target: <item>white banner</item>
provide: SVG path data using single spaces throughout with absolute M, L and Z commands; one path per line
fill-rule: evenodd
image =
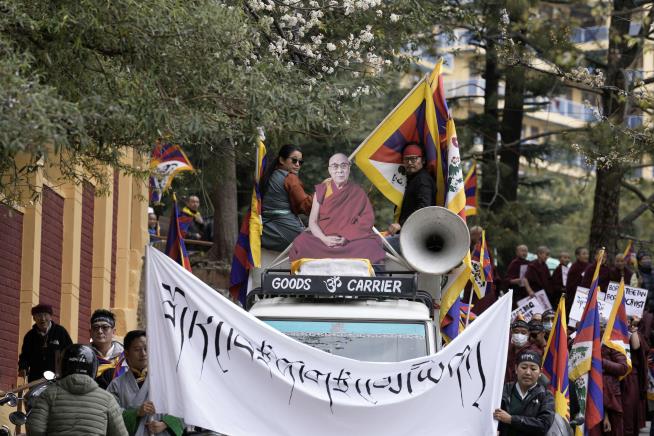
M 502 298 L 485 312 L 448 346 L 437 354 L 402 362 L 388 363 L 363 362 L 332 355 L 291 339 L 233 304 L 157 250 L 147 247 L 147 307 L 150 392 L 157 411 L 182 417 L 188 425 L 196 425 L 233 436 L 321 435 L 496 435 L 497 422 L 492 419 L 492 411 L 500 406 L 508 343 L 511 294 Z
M 636 288 L 629 286 L 625 286 L 625 294 L 626 314 L 629 318 L 635 316 L 641 318 L 647 301 L 648 289 Z M 613 303 L 616 297 L 619 286 L 619 283 L 615 282 L 610 282 L 607 289 L 605 300 L 607 302 Z

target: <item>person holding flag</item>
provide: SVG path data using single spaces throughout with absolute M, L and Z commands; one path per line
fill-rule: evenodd
M 584 430 L 586 434 L 598 435 L 602 434 L 604 421 L 603 370 L 600 324 L 600 314 L 597 302 L 599 290 L 598 281 L 599 271 L 604 255 L 604 249 L 599 251 L 591 284 L 589 291 L 586 305 L 581 317 L 572 346 L 569 352 L 569 379 L 575 383 L 579 399 L 580 409 L 585 416 Z M 581 430 L 578 426 L 576 435 L 582 435 Z
M 420 145 L 425 159 L 425 166 L 435 181 L 436 193 L 435 205 L 445 207 L 465 221 L 466 217 L 465 209 L 466 200 L 459 148 L 454 121 L 450 115 L 445 96 L 445 90 L 441 73 L 442 59 L 430 74 L 422 78 L 404 98 L 357 148 L 350 157 L 373 184 L 396 206 L 401 207 L 406 187 L 406 179 L 402 169 L 404 148 L 413 143 Z M 464 257 L 462 264 L 451 271 L 446 285 L 442 292 L 439 314 L 440 325 L 444 340 L 448 342 L 458 335 L 460 330 L 461 294 L 470 277 L 471 264 L 469 251 Z
M 401 248 L 399 242 L 399 234 L 402 226 L 410 215 L 422 208 L 436 205 L 436 188 L 434 178 L 429 173 L 425 167 L 424 153 L 421 147 L 416 143 L 411 142 L 406 144 L 402 152 L 402 163 L 407 179 L 406 185 L 401 205 L 397 211 L 399 215 L 398 221 L 393 223 L 388 226 L 388 232 L 389 236 L 386 239 L 397 253 L 401 253 Z
M 628 353 L 628 344 L 626 351 L 623 347 L 621 351 L 617 349 L 629 343 L 622 340 L 626 338 L 624 335 L 623 326 L 626 330 L 626 325 L 622 325 L 611 328 L 609 321 L 603 318 L 600 325 L 603 337 L 604 337 L 601 351 L 603 379 L 603 397 L 604 417 L 601 425 L 603 432 L 600 432 L 599 426 L 594 429 L 589 435 L 609 434 L 616 436 L 624 436 L 623 413 L 624 413 L 621 386 L 620 381 L 631 371 L 631 362 L 627 359 Z M 612 339 L 608 341 L 607 336 L 614 338 L 616 331 L 620 339 L 618 346 Z M 613 306 L 619 306 L 618 303 Z

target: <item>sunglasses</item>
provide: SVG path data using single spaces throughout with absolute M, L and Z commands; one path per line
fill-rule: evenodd
M 294 165 L 296 164 L 303 165 L 304 161 L 305 160 L 294 158 L 289 158 Z

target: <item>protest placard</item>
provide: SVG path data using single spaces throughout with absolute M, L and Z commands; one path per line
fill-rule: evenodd
M 511 320 L 512 322 L 516 319 L 519 314 L 521 314 L 523 318 L 528 323 L 532 318 L 534 314 L 541 314 L 546 310 L 542 305 L 538 299 L 534 298 L 527 298 L 519 301 L 524 301 L 524 304 L 520 304 L 518 301 L 518 308 L 511 312 Z
M 626 314 L 629 318 L 635 316 L 641 318 L 646 304 L 648 289 L 629 287 L 631 286 L 625 286 L 625 292 Z M 612 304 L 617 296 L 617 292 L 620 284 L 616 282 L 610 282 L 607 289 L 606 297 L 606 301 Z
M 572 306 L 570 310 L 568 326 L 574 327 L 578 321 L 580 321 L 587 302 L 589 288 L 577 287 L 577 289 Z M 606 295 L 605 293 L 599 291 L 597 303 L 601 316 L 608 319 L 609 318 L 612 306 L 612 302 L 605 301 Z
M 517 306 L 520 307 L 526 305 L 530 300 L 534 299 L 538 301 L 539 306 L 544 313 L 545 310 L 552 309 L 552 307 L 545 291 L 541 289 L 537 292 L 531 297 L 529 296 L 522 299 L 517 302 Z M 539 313 L 538 311 L 533 313 Z

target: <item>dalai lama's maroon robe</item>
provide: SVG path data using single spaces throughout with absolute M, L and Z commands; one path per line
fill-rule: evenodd
M 333 181 L 316 185 L 315 196 L 320 205 L 318 220 L 318 225 L 326 236 L 339 236 L 345 238 L 347 242 L 343 246 L 329 247 L 309 232 L 303 232 L 294 240 L 289 255 L 291 261 L 306 258 L 362 258 L 369 259 L 374 265 L 383 262 L 384 254 L 381 238 L 373 233 L 372 228 L 374 221 L 374 212 L 366 194 L 361 187 L 352 182 L 347 182 L 341 189 L 337 188 Z

